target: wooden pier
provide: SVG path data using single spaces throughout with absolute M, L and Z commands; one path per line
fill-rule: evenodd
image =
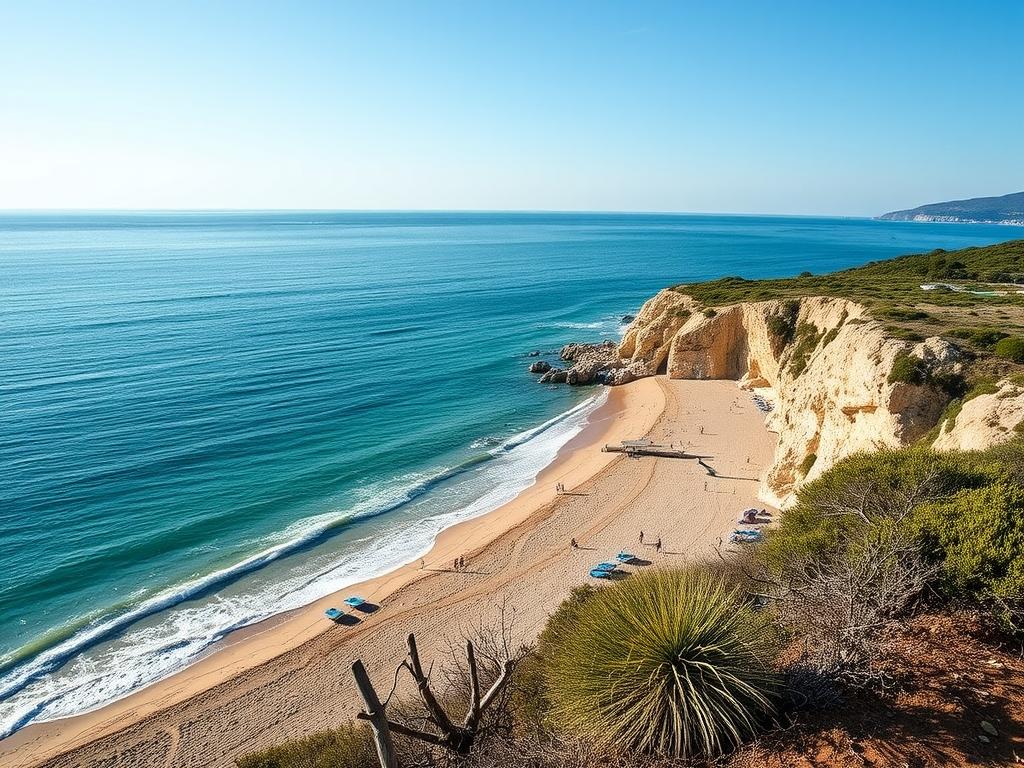
M 714 458 L 713 456 L 693 454 L 686 451 L 652 443 L 641 444 L 640 441 L 627 441 L 620 445 L 606 445 L 602 448 L 602 452 L 624 453 L 631 456 L 651 456 L 667 458 L 688 459 L 697 460 L 703 464 L 702 460 Z

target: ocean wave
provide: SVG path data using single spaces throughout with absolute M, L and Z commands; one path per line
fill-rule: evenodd
M 351 584 L 379 575 L 424 556 L 441 530 L 499 507 L 527 488 L 569 439 L 583 429 L 587 415 L 607 397 L 604 391 L 544 423 L 502 440 L 495 446 L 428 475 L 402 478 L 389 488 L 368 488 L 366 500 L 347 511 L 323 514 L 295 523 L 276 537 L 275 543 L 228 567 L 191 580 L 130 605 L 117 614 L 80 620 L 47 638 L 57 642 L 44 649 L 40 639 L 14 653 L 15 664 L 0 681 L 0 738 L 31 722 L 59 718 L 94 709 L 151 684 L 188 665 L 228 633 L 281 612 L 298 608 Z M 225 596 L 217 591 L 283 558 L 314 547 L 343 528 L 419 503 L 424 505 L 424 516 L 382 533 L 331 562 L 313 563 L 282 581 L 262 585 L 258 594 Z M 447 490 L 434 501 L 426 495 L 443 484 Z M 450 483 L 471 472 L 465 487 Z M 362 555 L 373 551 L 372 566 Z M 27 651 L 38 651 L 26 660 Z
M 584 331 L 597 332 L 593 334 L 602 338 L 621 338 L 629 324 L 621 323 L 621 314 L 596 321 L 587 322 L 567 321 L 554 321 L 538 323 L 535 327 L 539 329 L 550 329 Z
M 594 330 L 609 327 L 613 321 L 582 322 L 560 321 L 553 321 L 555 322 L 539 323 L 536 327 L 545 329 L 550 328 L 580 330 Z

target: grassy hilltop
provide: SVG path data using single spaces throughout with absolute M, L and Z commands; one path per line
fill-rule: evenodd
M 739 302 L 818 296 L 842 297 L 862 303 L 896 337 L 915 342 L 934 335 L 944 336 L 973 352 L 986 368 L 1002 373 L 1013 367 L 1004 361 L 1024 362 L 1024 344 L 1003 343 L 1000 356 L 995 354 L 999 341 L 1012 337 L 1024 337 L 1024 240 L 1014 240 L 990 246 L 906 255 L 824 275 L 801 274 L 798 278 L 750 280 L 739 277 L 728 277 L 706 282 L 677 285 L 672 288 L 712 308 Z M 938 286 L 926 291 L 921 285 Z M 1009 354 L 1018 346 L 1021 354 Z

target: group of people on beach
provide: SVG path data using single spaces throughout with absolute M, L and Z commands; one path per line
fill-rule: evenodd
M 660 553 L 662 546 L 662 540 L 659 536 L 656 541 L 652 544 L 647 544 L 648 546 L 653 546 L 656 552 Z M 640 545 L 645 545 L 644 536 L 644 532 L 641 530 L 639 533 L 639 541 Z
M 560 483 L 556 483 L 556 494 L 561 494 L 565 492 L 565 487 L 563 483 L 559 482 Z

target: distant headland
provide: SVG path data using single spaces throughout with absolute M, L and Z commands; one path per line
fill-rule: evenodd
M 1024 191 L 996 197 L 983 197 L 922 205 L 916 208 L 885 213 L 877 218 L 886 220 L 926 222 L 981 223 L 1024 226 Z

